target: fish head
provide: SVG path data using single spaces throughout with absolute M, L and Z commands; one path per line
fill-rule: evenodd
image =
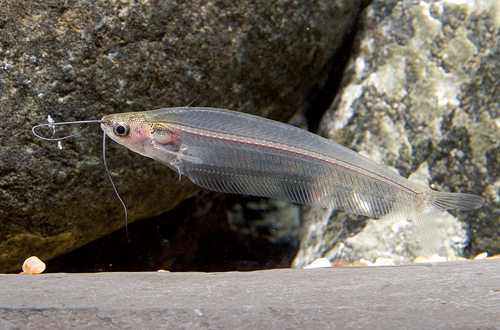
M 116 114 L 108 115 L 102 118 L 101 127 L 104 132 L 114 141 L 138 153 L 143 154 L 144 152 L 144 148 L 150 144 L 150 124 L 144 115 L 136 113 L 122 113 L 120 114 Z
M 113 140 L 118 143 L 139 154 L 159 160 L 168 164 L 175 157 L 171 154 L 178 152 L 180 145 L 180 138 L 166 122 L 158 122 L 149 117 L 146 112 L 132 112 L 130 113 L 125 113 L 108 115 L 102 118 L 101 125 L 102 130 Z

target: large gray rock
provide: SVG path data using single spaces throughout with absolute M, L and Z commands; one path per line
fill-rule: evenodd
M 286 121 L 296 110 L 307 106 L 306 97 L 314 85 L 322 81 L 322 69 L 335 52 L 356 15 L 361 1 L 282 1 L 278 4 L 266 1 L 239 2 L 227 1 L 145 1 L 76 1 L 43 2 L 33 1 L 5 1 L 0 4 L 0 113 L 2 118 L 0 136 L 0 272 L 19 268 L 24 258 L 35 253 L 43 260 L 73 249 L 125 225 L 123 211 L 106 178 L 101 161 L 101 134 L 97 128 L 80 136 L 57 143 L 38 140 L 31 136 L 30 129 L 34 124 L 45 123 L 51 118 L 56 121 L 98 119 L 108 113 L 145 110 L 162 107 L 186 105 L 194 99 L 196 105 L 230 108 Z M 177 183 L 177 175 L 164 166 L 113 144 L 108 147 L 108 164 L 118 189 L 129 209 L 131 221 L 162 213 L 198 190 L 186 180 Z
M 484 251 L 494 254 L 500 252 L 500 204 L 500 96 L 498 92 L 500 63 L 500 2 L 496 0 L 446 1 L 395 1 L 377 0 L 366 8 L 360 19 L 359 31 L 353 56 L 346 70 L 342 88 L 323 120 L 320 132 L 327 137 L 356 150 L 381 163 L 396 169 L 401 175 L 441 191 L 464 192 L 481 195 L 486 198 L 486 204 L 476 211 L 444 213 L 436 222 L 443 240 L 439 254 L 451 257 L 461 253 L 469 238 L 470 244 L 465 254 L 469 256 Z M 373 259 L 379 256 L 389 256 L 403 263 L 424 252 L 412 223 L 370 220 L 364 228 L 365 221 L 353 222 L 354 217 L 344 214 L 334 216 L 322 210 L 310 210 L 305 219 L 307 225 L 302 236 L 302 246 L 293 265 L 302 266 L 317 257 L 344 258 L 351 262 L 360 258 Z
M 0 329 L 332 329 L 498 329 L 500 318 L 498 312 L 499 300 L 500 259 L 452 263 L 439 263 L 435 266 L 419 264 L 388 267 L 340 267 L 324 269 L 283 269 L 254 272 L 202 273 L 147 273 L 51 274 L 32 275 L 0 275 Z

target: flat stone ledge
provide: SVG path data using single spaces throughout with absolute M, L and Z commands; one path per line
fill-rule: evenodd
M 53 329 L 60 328 L 83 329 L 216 329 L 285 329 L 324 329 L 328 328 L 351 329 L 357 328 L 388 329 L 500 329 L 500 259 L 478 261 L 439 263 L 434 266 L 421 264 L 380 267 L 340 267 L 324 269 L 285 269 L 249 272 L 213 273 L 112 273 L 19 275 L 0 275 L 0 329 Z

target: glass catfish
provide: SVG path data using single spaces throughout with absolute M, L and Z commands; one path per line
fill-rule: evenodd
M 101 127 L 110 138 L 133 151 L 156 160 L 185 175 L 198 186 L 219 192 L 251 195 L 275 198 L 295 203 L 347 211 L 375 218 L 391 215 L 396 215 L 416 222 L 420 229 L 437 213 L 449 209 L 469 210 L 483 206 L 484 198 L 476 195 L 457 193 L 439 192 L 412 182 L 356 152 L 324 138 L 293 126 L 252 115 L 226 110 L 210 108 L 183 107 L 107 115 L 101 121 Z

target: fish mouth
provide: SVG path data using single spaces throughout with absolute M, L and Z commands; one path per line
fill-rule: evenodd
M 101 121 L 101 128 L 106 132 L 110 130 L 112 126 L 112 122 L 109 118 L 103 117 Z

